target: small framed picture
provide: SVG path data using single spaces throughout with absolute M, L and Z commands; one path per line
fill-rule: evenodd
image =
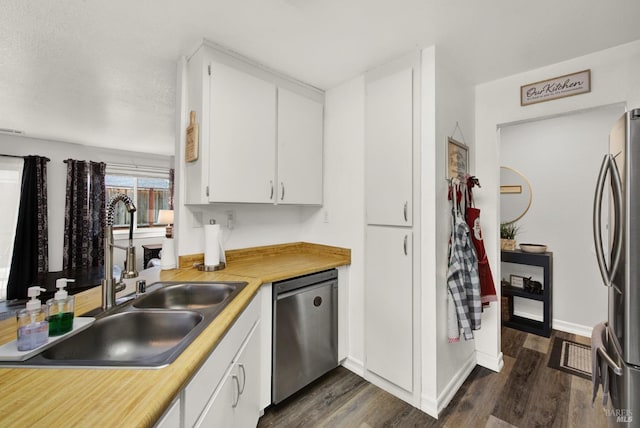
M 523 276 L 515 275 L 511 274 L 513 275 L 510 275 L 510 285 L 513 287 L 517 288 L 524 289 L 524 278 Z
M 469 152 L 468 148 L 465 144 L 461 143 L 450 137 L 447 138 L 447 178 L 452 178 L 463 177 L 469 172 L 468 167 L 468 162 Z

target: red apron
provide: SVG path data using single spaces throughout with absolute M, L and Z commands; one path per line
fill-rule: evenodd
M 480 209 L 472 207 L 467 207 L 466 212 L 466 220 L 471 232 L 471 237 L 477 253 L 478 261 L 478 271 L 481 289 L 481 301 L 483 305 L 487 305 L 493 301 L 497 301 L 496 291 L 491 272 L 482 237 L 482 233 L 480 225 Z

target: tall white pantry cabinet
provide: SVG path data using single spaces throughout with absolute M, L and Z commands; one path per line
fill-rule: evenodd
M 416 406 L 419 402 L 420 389 L 416 339 L 419 329 L 419 317 L 416 305 L 417 299 L 414 281 L 414 210 L 416 189 L 414 185 L 414 160 L 419 134 L 419 54 L 413 54 L 367 73 L 365 99 L 365 196 L 366 202 L 365 293 L 365 378 Z

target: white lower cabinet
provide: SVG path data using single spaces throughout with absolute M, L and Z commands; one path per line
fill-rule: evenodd
M 407 228 L 367 226 L 366 230 L 365 309 L 365 345 L 366 359 L 365 364 L 367 370 L 409 392 L 413 392 L 413 298 L 412 265 L 412 230 Z
M 181 426 L 181 393 L 180 396 L 174 400 L 174 401 L 160 419 L 155 425 L 156 428 L 172 428 Z
M 259 398 L 262 385 L 262 374 L 260 362 L 261 348 L 261 291 L 245 309 L 185 388 L 181 394 L 183 410 L 180 427 L 256 427 L 261 408 Z
M 231 366 L 195 425 L 201 427 L 256 427 L 259 415 L 260 367 L 260 331 L 259 326 L 261 321 L 257 320 Z

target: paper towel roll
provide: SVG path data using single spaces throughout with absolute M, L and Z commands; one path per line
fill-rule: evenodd
M 220 262 L 220 243 L 219 239 L 220 231 L 220 224 L 204 224 L 205 242 L 205 251 L 204 264 L 207 266 L 217 266 Z
M 173 238 L 165 238 L 162 245 L 162 250 L 160 264 L 162 270 L 175 269 L 176 267 L 176 262 L 174 242 Z

